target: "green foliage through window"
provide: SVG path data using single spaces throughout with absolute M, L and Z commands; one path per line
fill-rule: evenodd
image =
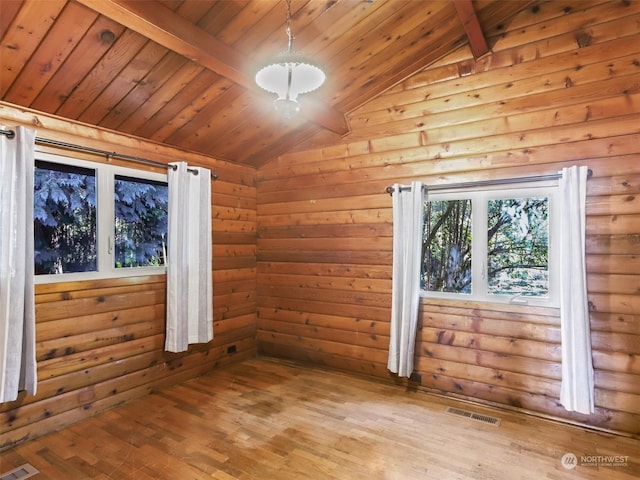
M 96 271 L 97 267 L 96 237 L 97 233 L 96 210 L 96 181 L 95 170 L 37 161 L 34 176 L 34 226 L 35 274 L 58 274 L 62 273 Z
M 547 295 L 549 287 L 548 266 L 548 201 L 547 197 L 530 198 L 513 198 L 488 201 L 488 290 L 490 294 L 536 296 Z
M 421 289 L 436 296 L 450 296 L 454 294 L 463 294 L 471 299 L 500 301 L 498 295 L 508 300 L 517 297 L 550 299 L 550 193 L 539 194 L 540 189 L 528 189 L 520 196 L 514 196 L 507 191 L 467 192 L 464 198 L 454 197 L 451 193 L 430 195 L 428 200 L 424 202 L 424 215 L 423 244 L 421 260 Z
M 421 280 L 423 290 L 460 293 L 471 293 L 471 249 L 472 245 L 471 200 L 425 201 L 424 210 L 423 258 Z
M 145 266 L 160 266 L 165 264 L 166 250 L 168 191 L 167 184 L 116 175 L 114 189 L 115 219 L 115 268 Z
M 161 266 L 165 264 L 167 240 L 168 188 L 166 182 L 151 179 L 160 175 L 141 172 L 141 178 L 114 174 L 119 171 L 130 171 L 121 167 L 78 161 L 77 165 L 37 159 L 34 177 L 34 266 L 36 275 L 49 275 L 92 272 L 106 271 L 113 268 Z

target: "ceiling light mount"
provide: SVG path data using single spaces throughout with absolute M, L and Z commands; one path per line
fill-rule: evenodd
M 286 52 L 280 54 L 257 72 L 255 78 L 256 83 L 263 89 L 271 93 L 276 93 L 278 97 L 274 102 L 275 110 L 289 120 L 298 113 L 300 106 L 297 99 L 300 94 L 308 93 L 314 91 L 324 83 L 326 77 L 323 71 L 314 61 L 299 54 L 293 50 L 293 36 L 291 28 L 291 0 L 286 0 L 287 12 L 286 32 L 288 39 L 288 48 Z

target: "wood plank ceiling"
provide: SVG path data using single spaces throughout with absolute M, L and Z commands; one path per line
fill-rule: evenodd
M 287 48 L 285 0 L 46 0 L 1 0 L 0 5 L 0 99 L 5 102 L 164 143 L 235 162 L 258 166 L 320 134 L 329 142 L 349 133 L 348 114 L 400 81 L 468 42 L 476 58 L 490 52 L 487 34 L 497 35 L 504 24 L 533 2 L 526 1 L 466 0 L 291 0 L 294 49 L 315 59 L 325 69 L 328 79 L 318 91 L 300 97 L 301 113 L 288 122 L 274 114 L 273 96 L 257 88 L 253 79 L 259 64 Z

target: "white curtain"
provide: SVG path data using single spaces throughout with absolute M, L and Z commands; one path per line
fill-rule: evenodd
M 165 350 L 172 352 L 186 351 L 190 343 L 205 343 L 213 339 L 212 267 L 211 192 L 211 178 L 209 169 L 197 167 L 188 167 L 185 162 L 172 163 L 176 170 L 169 168 L 168 175 L 169 209 L 168 215 L 167 294 L 167 317 Z
M 585 255 L 585 215 L 586 187 L 588 167 L 574 167 L 563 169 L 559 184 L 561 207 L 564 213 L 561 223 L 561 328 L 562 376 L 560 400 L 566 410 L 587 414 L 594 412 L 594 379 L 590 335 L 590 323 L 587 297 Z
M 393 257 L 391 325 L 388 364 L 388 369 L 399 376 L 410 377 L 413 370 L 415 343 L 418 315 L 420 284 L 420 258 L 422 247 L 423 209 L 423 187 L 421 182 L 412 182 L 410 190 L 403 190 L 397 183 L 393 189 Z
M 35 344 L 34 265 L 33 212 L 35 131 L 20 126 L 15 129 L 15 138 L 11 139 L 4 135 L 0 135 L 0 376 L 0 403 L 16 400 L 19 390 L 24 390 L 35 396 L 37 383 Z

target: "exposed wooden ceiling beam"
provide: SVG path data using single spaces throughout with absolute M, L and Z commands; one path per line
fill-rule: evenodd
M 243 70 L 245 63 L 246 55 L 240 53 L 178 15 L 159 2 L 124 0 L 76 0 L 80 3 L 157 43 L 234 82 L 249 90 L 264 93 Z M 333 107 L 306 97 L 305 102 L 314 103 L 314 108 L 306 112 L 301 109 L 301 114 L 306 115 L 313 122 L 335 133 L 342 135 L 348 133 L 349 128 L 344 114 Z
M 473 54 L 475 59 L 478 59 L 490 51 L 490 50 L 475 11 L 472 0 L 452 0 L 465 31 Z

